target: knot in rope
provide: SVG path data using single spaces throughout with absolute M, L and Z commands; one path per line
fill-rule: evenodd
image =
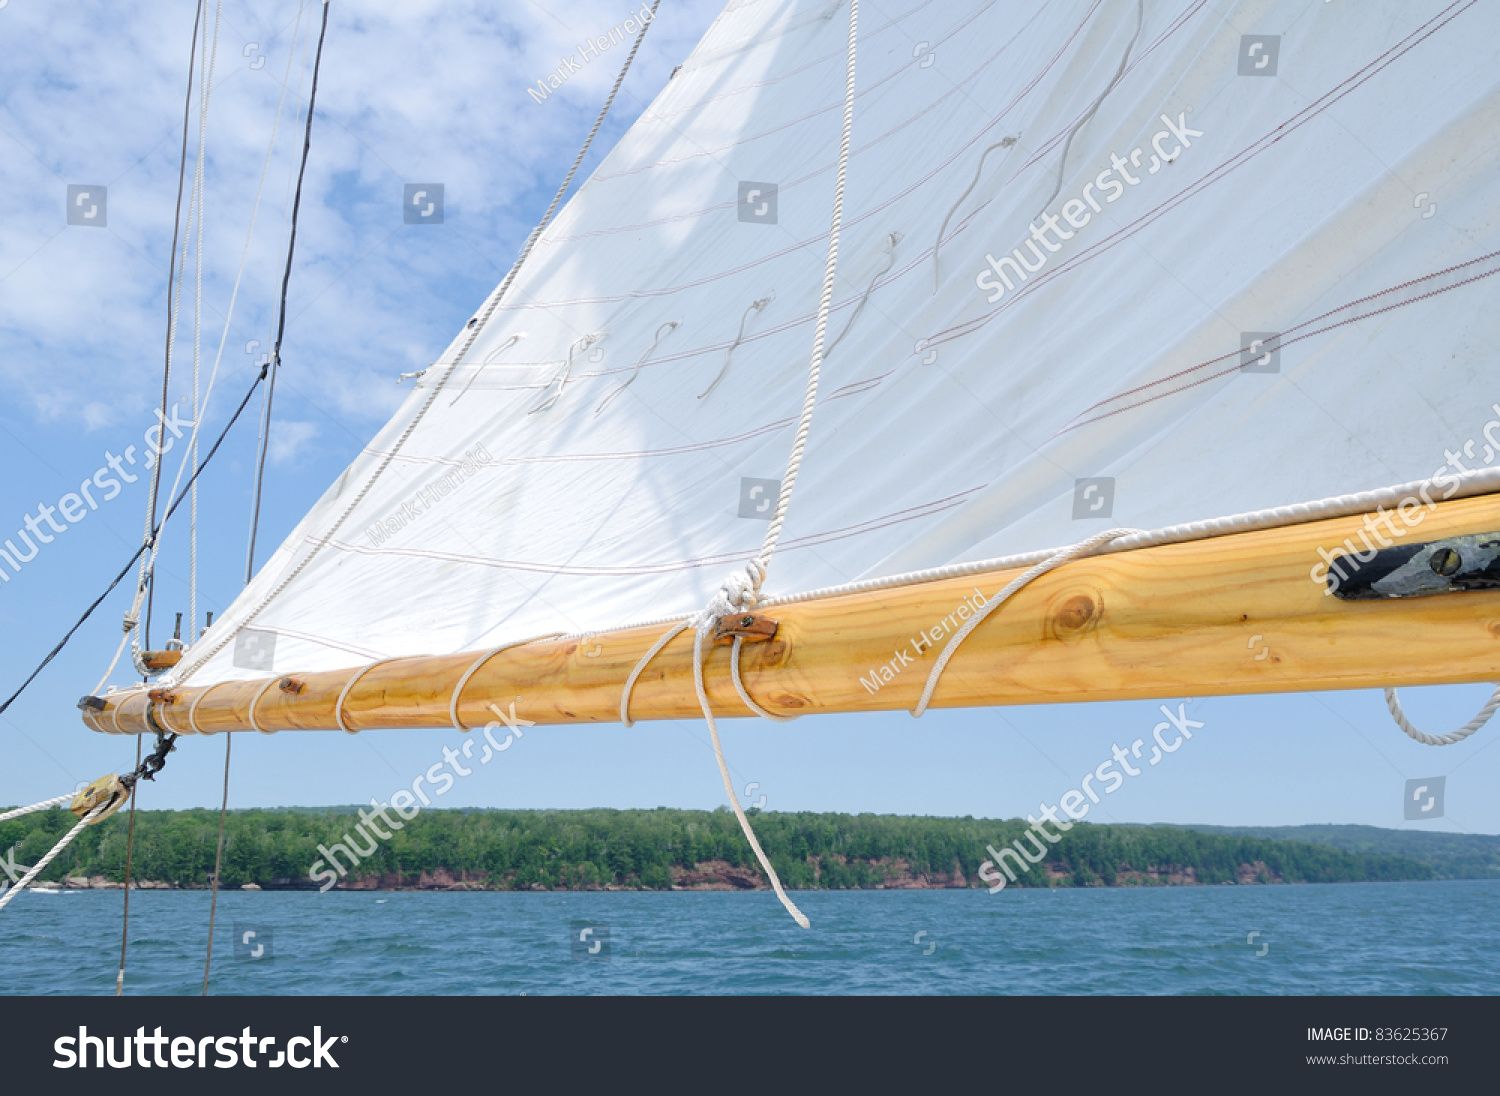
M 746 562 L 743 569 L 731 572 L 726 578 L 703 612 L 697 618 L 696 627 L 700 634 L 706 633 L 726 617 L 744 613 L 752 609 L 759 601 L 759 590 L 766 577 L 766 569 L 757 559 Z
M 621 723 L 630 727 L 629 702 L 631 691 L 646 666 L 673 638 L 690 628 L 695 629 L 692 662 L 695 690 L 708 729 L 727 796 L 743 832 L 779 901 L 800 927 L 810 928 L 810 921 L 791 901 L 739 802 L 727 764 L 704 680 L 704 664 L 710 651 L 704 644 L 714 626 L 727 616 L 746 612 L 757 604 L 801 463 L 817 397 L 819 374 L 835 275 L 852 125 L 859 0 L 850 0 L 843 120 L 827 255 L 804 399 L 786 475 L 782 481 L 775 510 L 758 557 L 727 577 L 705 610 L 674 625 L 641 657 L 624 684 L 620 706 Z M 750 313 L 765 308 L 772 295 L 754 300 L 743 314 L 738 335 L 729 348 L 718 376 L 698 398 L 706 398 L 725 376 L 733 350 L 743 338 L 745 323 Z M 737 635 L 731 657 L 731 672 L 738 695 L 756 714 L 776 718 L 751 700 L 739 676 L 738 663 L 742 640 Z M 899 236 L 893 233 L 889 238 L 892 253 Z M 839 5 L 834 3 L 829 10 L 830 17 Z

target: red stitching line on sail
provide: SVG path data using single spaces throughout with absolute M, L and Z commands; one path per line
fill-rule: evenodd
M 629 225 L 597 229 L 570 235 L 550 236 L 538 242 L 539 247 L 651 228 L 704 216 L 735 207 L 736 201 L 726 201 L 702 209 Z M 938 175 L 998 124 L 1017 104 L 1056 64 L 1083 26 L 1082 23 L 1043 68 L 1006 107 L 929 174 L 918 179 L 917 186 L 929 181 Z M 1131 71 L 1204 6 L 1207 0 L 1197 0 L 1180 13 L 1171 25 L 1147 46 L 1127 71 Z M 852 155 L 858 156 L 895 135 L 941 103 L 940 99 L 909 119 L 854 150 Z M 830 162 L 778 188 L 782 194 L 831 170 L 835 165 Z M 1004 48 L 985 62 L 986 68 L 1016 40 L 1039 15 L 1040 10 Z M 1038 151 L 1039 155 L 1055 147 L 1067 130 L 1061 129 Z M 944 241 L 950 240 L 967 225 L 967 218 Z M 914 185 L 897 197 L 902 197 L 914 190 Z M 892 203 L 888 201 L 875 209 L 883 209 Z
M 1499 273 L 1499 268 L 1407 300 L 1396 302 L 1383 308 L 1346 319 L 1292 339 L 1279 342 L 1279 346 L 1285 347 L 1334 329 L 1377 316 L 1462 287 Z M 1158 393 L 1148 398 L 1081 422 L 1073 423 L 1056 432 L 1052 439 L 1079 428 L 1152 403 L 1172 395 L 1201 385 L 1223 376 L 1240 371 L 1240 365 L 1236 365 L 1166 392 Z M 1236 352 L 1230 356 L 1239 357 L 1241 352 Z
M 643 459 L 709 450 L 730 445 L 782 429 L 797 422 L 796 417 L 787 417 L 734 436 L 660 449 L 625 452 L 589 454 L 584 453 L 540 455 L 528 457 L 511 457 L 489 462 L 491 466 L 507 466 L 567 462 L 616 461 L 624 459 Z M 826 396 L 819 404 L 860 394 L 877 386 L 896 371 L 892 370 L 880 376 L 846 386 Z M 428 465 L 432 464 L 461 465 L 463 460 L 436 456 L 421 457 L 398 454 L 392 460 L 399 462 Z M 386 456 L 384 452 L 368 448 L 362 452 L 378 457 Z
M 734 202 L 722 203 L 697 211 L 668 218 L 663 218 L 656 221 L 642 223 L 637 225 L 625 226 L 613 229 L 597 230 L 572 236 L 558 237 L 541 242 L 545 244 L 566 242 L 579 239 L 625 231 L 637 230 L 648 227 L 653 227 L 718 211 L 735 206 Z M 1206 4 L 1208 0 L 1197 0 L 1187 8 L 1183 10 L 1165 30 L 1147 46 L 1143 49 L 1135 61 L 1130 64 L 1126 71 L 1127 75 L 1139 65 L 1190 18 L 1198 12 Z M 1012 176 L 1012 180 L 1020 175 L 1022 171 L 1036 162 L 1059 143 L 1073 123 L 1077 121 L 1076 116 L 1073 121 L 1058 131 L 1041 146 L 1036 149 L 1031 159 L 1027 160 L 1017 172 Z M 861 148 L 855 150 L 856 154 L 865 151 L 889 137 L 938 105 L 957 90 L 957 87 L 927 107 L 917 115 L 893 129 L 888 131 Z M 1067 46 L 1071 44 L 1098 6 L 1097 2 L 1073 33 L 1043 71 L 1043 74 L 1051 68 L 1065 51 Z M 1017 35 L 1000 51 L 986 60 L 978 70 L 959 85 L 966 83 L 981 71 L 986 68 L 1018 38 L 1023 31 L 1040 15 L 1043 9 L 1039 9 Z M 831 169 L 833 165 L 829 164 L 804 177 L 792 181 L 779 189 L 784 192 L 799 184 L 826 172 Z M 633 169 L 632 172 L 624 172 L 606 176 L 600 176 L 600 178 L 612 178 L 646 169 Z M 940 40 L 938 45 L 950 38 L 964 25 L 973 18 Z M 991 128 L 999 120 L 998 117 L 981 130 L 981 134 Z M 658 164 L 662 164 L 682 162 L 681 158 L 669 161 L 658 161 Z M 967 148 L 973 141 L 978 139 L 977 136 L 962 147 Z M 1035 81 L 1024 90 L 1029 90 L 1034 86 Z M 762 85 L 755 84 L 748 87 L 756 87 Z M 735 92 L 730 92 L 725 95 L 735 94 Z M 677 113 L 687 113 L 685 110 Z M 647 168 L 657 165 L 648 165 Z M 1082 117 L 1082 112 L 1077 116 Z M 1011 108 L 1007 107 L 1007 111 Z
M 1131 62 L 1122 75 L 1121 81 L 1143 63 L 1150 54 L 1188 19 L 1203 7 L 1207 0 L 1198 0 L 1182 12 L 1166 30 L 1139 53 L 1135 60 Z M 1067 133 L 1087 111 L 1087 107 L 1043 143 L 1035 149 L 1031 157 L 1020 166 L 1006 183 L 1013 181 L 1063 141 Z
M 645 121 L 657 121 L 675 117 L 748 91 L 772 86 L 784 80 L 837 58 L 841 60 L 845 57 L 845 50 L 841 49 L 822 56 L 800 67 L 773 78 L 738 86 L 721 94 L 698 100 L 690 105 L 668 112 L 654 113 L 647 111 L 640 117 Z M 930 6 L 935 0 L 925 1 L 868 34 L 861 32 L 861 39 L 865 40 L 876 36 L 924 8 Z M 991 0 L 970 19 L 976 18 L 998 0 Z
M 1277 345 L 1285 346 L 1301 340 L 1304 336 L 1288 339 L 1290 334 L 1371 301 L 1447 275 L 1470 266 L 1492 260 L 1500 255 L 1499 250 L 1436 272 L 1409 280 L 1346 303 L 1292 327 L 1281 333 Z M 1079 412 L 1075 420 L 1110 403 L 1173 381 L 1181 377 L 1231 358 L 1239 359 L 1244 351 L 1232 351 L 1099 401 Z M 1437 291 L 1402 302 L 1393 307 L 1414 302 L 1447 290 L 1458 287 L 1500 271 L 1491 271 Z M 1391 309 L 1385 308 L 1375 312 L 1362 314 L 1351 319 L 1363 319 Z
M 740 561 L 754 557 L 754 550 L 634 567 L 591 567 L 547 565 L 522 561 L 502 560 L 413 548 L 374 548 L 331 539 L 326 546 L 371 556 L 391 555 L 479 565 L 496 568 L 557 575 L 588 576 L 633 576 L 670 573 Z M 780 550 L 812 547 L 861 535 L 937 514 L 961 505 L 965 498 L 988 485 L 981 484 L 953 496 L 842 529 L 832 530 L 782 542 Z M 305 543 L 317 538 L 307 537 Z
M 601 297 L 568 299 L 556 301 L 530 301 L 500 306 L 499 311 L 523 311 L 589 304 L 601 304 L 663 296 L 712 283 L 804 249 L 825 240 L 828 234 L 824 232 L 733 268 L 673 286 Z M 1001 113 L 979 130 L 973 138 L 927 175 L 919 178 L 904 190 L 862 213 L 845 221 L 845 229 L 869 219 L 915 191 L 936 177 L 989 131 L 1041 81 L 1061 57 L 1071 42 L 1071 37 L 1044 67 L 1012 100 Z M 855 152 L 863 151 L 919 120 L 926 113 L 941 103 L 941 98 L 919 113 Z M 830 165 L 813 174 L 819 174 L 832 169 Z M 1082 29 L 1081 23 L 1075 34 Z
M 966 335 L 985 326 L 1035 290 L 1130 238 L 1171 210 L 1221 180 L 1352 92 L 1462 13 L 1447 14 L 1464 2 L 1464 11 L 1478 0 L 1460 0 L 1399 43 L 1272 131 L 1222 163 L 1199 180 L 1147 212 L 1129 225 L 1031 281 L 983 316 L 940 331 L 926 340 L 928 347 Z
M 1134 222 L 1032 281 L 1004 304 L 984 316 L 940 331 L 922 341 L 923 348 L 930 348 L 971 333 L 986 325 L 1037 287 L 1092 260 L 1149 225 L 1167 212 L 1216 183 L 1294 130 L 1305 124 L 1361 85 L 1473 5 L 1478 0 L 1458 1 L 1329 91 L 1322 97 L 1228 159 L 1193 184 L 1149 210 Z M 805 324 L 813 318 L 809 314 L 747 337 L 742 343 L 753 343 Z M 878 282 L 877 289 L 897 280 L 919 266 L 930 253 L 931 248 Z M 686 351 L 656 359 L 650 365 L 667 364 L 726 346 L 722 343 L 702 351 Z M 969 225 L 992 200 L 980 206 L 961 222 L 949 236 L 950 240 Z M 916 189 L 915 185 L 850 223 L 857 223 Z M 766 261 L 814 243 L 814 238 L 767 257 Z M 1007 111 L 1046 74 L 1045 68 L 1008 107 Z M 602 303 L 626 298 L 615 297 L 561 303 Z M 835 311 L 852 305 L 857 298 L 853 295 L 836 307 Z M 707 278 L 681 288 L 690 288 L 715 279 Z M 671 289 L 627 296 L 659 295 Z M 516 309 L 550 306 L 526 304 Z M 738 273 L 756 263 L 726 273 Z M 970 143 L 978 140 L 984 129 Z M 916 185 L 926 182 L 931 174 Z M 957 154 L 938 169 L 956 158 Z
M 596 174 L 591 181 L 607 181 L 711 156 L 716 156 L 842 108 L 843 100 L 841 96 L 837 101 L 771 128 L 711 149 L 704 149 L 669 159 L 665 159 L 615 172 Z M 1008 43 L 918 114 L 924 114 L 959 92 L 979 75 L 1024 32 L 1024 27 Z M 913 62 L 903 61 L 901 66 L 856 93 L 856 100 L 872 93 L 909 70 Z M 1090 14 L 1104 1 L 1094 0 Z M 1038 17 L 1033 15 L 1027 26 Z M 1083 28 L 1081 23 L 1074 36 Z M 1084 17 L 1085 25 L 1089 16 Z

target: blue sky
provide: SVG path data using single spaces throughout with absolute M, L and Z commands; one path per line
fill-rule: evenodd
M 263 560 L 394 410 L 404 392 L 395 378 L 430 363 L 498 281 L 559 182 L 617 71 L 618 54 L 587 65 L 542 104 L 525 93 L 584 37 L 604 33 L 642 6 L 623 0 L 583 0 L 559 12 L 535 3 L 349 5 L 332 6 L 276 403 L 258 553 Z M 156 420 L 191 3 L 69 5 L 66 21 L 44 0 L 12 0 L 0 9 L 0 180 L 0 455 L 0 539 L 126 452 Z M 1378 691 L 1196 700 L 1186 710 L 1205 725 L 1182 748 L 1108 796 L 1090 819 L 1245 824 L 1338 822 L 1499 832 L 1497 727 L 1441 751 L 1408 742 L 1390 722 Z M 1015 816 L 1057 798 L 1164 718 L 1156 703 L 1115 703 L 809 719 L 785 726 L 726 720 L 725 747 L 744 800 L 767 808 Z M 272 330 L 318 5 L 224 3 L 205 158 L 203 374 L 213 365 L 282 86 L 289 73 L 285 108 L 205 431 L 213 437 L 249 383 Z M 724 800 L 704 726 L 681 723 L 534 730 L 495 763 L 457 782 L 441 805 L 502 807 L 717 806 Z M 0 722 L 0 803 L 32 802 L 131 763 L 134 744 L 85 731 L 73 710 L 112 654 L 130 592 L 123 585 Z M 0 589 L 0 684 L 7 695 L 102 588 L 139 542 L 146 492 L 142 478 L 69 527 Z M 343 804 L 385 797 L 439 760 L 454 732 L 236 736 L 231 806 Z M 225 608 L 239 590 L 244 564 L 257 402 L 206 473 L 200 503 L 200 610 Z M 665 0 L 580 181 L 646 105 L 718 14 L 717 3 Z M 185 739 L 142 806 L 183 807 L 218 803 L 224 741 Z M 1451 730 L 1483 703 L 1487 686 L 1407 691 L 1408 712 L 1426 729 Z M 158 566 L 156 636 L 170 634 L 173 612 L 187 610 L 185 523 Z M 1446 776 L 1445 817 L 1428 823 L 1403 822 L 1405 781 Z M 403 225 L 403 186 L 442 183 L 443 224 Z M 107 187 L 104 227 L 65 223 L 67 186 Z M 178 376 L 191 364 L 186 328 Z

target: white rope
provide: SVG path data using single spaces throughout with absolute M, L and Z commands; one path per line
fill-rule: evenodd
M 267 680 L 264 685 L 260 688 L 250 702 L 247 714 L 247 721 L 253 730 L 262 734 L 269 734 L 273 733 L 259 726 L 256 720 L 256 706 L 267 691 L 281 679 L 273 677 Z
M 594 414 L 598 415 L 616 397 L 632 384 L 641 371 L 647 358 L 654 352 L 665 332 L 669 333 L 680 326 L 680 321 L 668 321 L 658 327 L 654 339 L 650 346 L 638 361 L 630 376 L 607 395 L 595 408 Z
M 1105 531 L 1057 552 L 1014 579 L 995 595 L 987 600 L 983 608 L 974 614 L 950 639 L 940 654 L 929 675 L 918 703 L 912 714 L 918 718 L 925 713 L 943 672 L 960 645 L 985 619 L 1016 592 L 1038 577 L 1072 560 L 1089 554 L 1100 545 L 1140 532 L 1138 530 L 1117 528 Z
M 221 0 L 216 10 L 211 48 L 207 42 L 209 35 L 206 23 L 203 29 L 207 62 L 200 70 L 200 130 L 193 184 L 182 242 L 176 289 L 169 315 L 169 327 L 166 354 L 166 372 L 170 376 L 181 309 L 182 286 L 185 275 L 189 238 L 196 232 L 194 343 L 194 426 L 187 452 L 180 464 L 167 499 L 175 498 L 184 469 L 190 461 L 197 468 L 198 436 L 202 416 L 199 398 L 201 303 L 202 236 L 206 124 L 222 16 Z M 139 626 L 139 615 L 149 576 L 153 576 L 167 522 L 164 517 L 150 552 L 143 554 L 135 599 L 126 619 L 132 626 L 131 650 L 134 667 L 141 676 L 147 677 L 154 673 L 143 663 Z M 191 621 L 196 619 L 196 537 L 197 485 L 195 479 L 191 488 L 190 605 L 190 640 L 192 634 Z M 143 542 L 151 542 L 152 500 L 157 498 L 164 453 L 157 452 L 152 469 L 152 492 L 147 504 Z M 226 334 L 232 316 L 226 316 Z M 113 672 L 113 661 L 105 679 Z M 160 427 L 164 436 L 166 429 L 164 422 Z
M 357 734 L 358 731 L 349 727 L 344 720 L 343 711 L 345 702 L 356 683 L 369 672 L 381 665 L 398 660 L 398 656 L 379 660 L 359 668 L 346 683 L 337 700 L 335 710 L 336 723 L 340 730 L 348 734 Z
M 449 716 L 454 729 L 466 733 L 471 729 L 463 725 L 458 713 L 462 692 L 470 680 L 490 659 L 503 652 L 546 639 L 557 638 L 559 633 L 552 633 L 547 635 L 534 637 L 501 645 L 486 652 L 474 661 L 466 670 L 457 683 L 450 697 Z
M 24 807 L 19 808 L 0 814 L 0 822 L 3 822 L 71 802 L 76 797 L 72 794 L 65 794 Z
M 802 462 L 813 412 L 816 405 L 819 375 L 836 271 L 846 178 L 851 138 L 855 86 L 858 0 L 851 0 L 846 67 L 846 85 L 841 137 L 827 255 L 814 335 L 814 340 L 803 406 L 786 473 L 783 479 L 776 506 L 757 561 L 762 579 L 767 570 L 783 525 L 786 512 Z M 754 585 L 758 596 L 760 581 Z
M 283 592 L 326 546 L 355 511 L 401 450 L 433 404 L 503 298 L 547 225 L 576 173 L 612 104 L 651 23 L 645 23 L 642 27 L 603 107 L 564 181 L 542 219 L 532 233 L 506 277 L 489 298 L 480 316 L 480 322 L 467 329 L 467 336 L 455 359 L 454 364 L 432 388 L 427 399 L 367 481 L 335 522 L 316 544 L 235 628 L 226 628 L 224 637 L 178 671 L 179 682 L 183 682 L 221 651 Z M 655 0 L 652 7 L 653 17 L 661 0 Z
M 126 630 L 123 635 L 110 664 L 93 690 L 90 695 L 96 696 L 100 695 L 113 672 L 131 636 L 131 630 Z
M 209 735 L 215 732 L 205 731 L 199 727 L 196 721 L 196 713 L 201 702 L 213 689 L 224 682 L 217 682 L 198 692 L 189 708 L 189 725 L 194 733 L 202 735 Z
M 1388 709 L 1395 722 L 1412 739 L 1430 746 L 1446 746 L 1465 740 L 1487 724 L 1496 711 L 1500 709 L 1500 686 L 1496 689 L 1484 706 L 1472 720 L 1456 731 L 1441 735 L 1431 735 L 1421 731 L 1408 721 L 1402 708 L 1395 688 L 1388 687 L 1384 691 Z
M 639 677 L 646 667 L 665 646 L 680 633 L 694 624 L 694 617 L 679 622 L 660 637 L 656 642 L 642 657 L 628 676 L 622 689 L 620 704 L 620 718 L 624 727 L 629 728 L 634 727 L 634 721 L 630 718 L 628 708 L 633 689 Z
M 746 324 L 752 311 L 758 312 L 766 307 L 775 298 L 773 293 L 755 300 L 744 310 L 736 337 L 727 349 L 724 361 L 719 372 L 710 384 L 697 398 L 701 400 L 709 396 L 723 379 L 727 373 L 732 355 L 734 351 L 743 339 Z
M 1130 55 L 1142 29 L 1144 14 L 1144 0 L 1138 0 L 1137 26 L 1124 53 L 1121 57 L 1117 70 L 1105 88 L 1081 118 L 1071 128 L 1067 136 L 1059 162 L 1058 173 L 1053 190 L 1041 207 L 1037 216 L 1041 216 L 1060 191 L 1064 178 L 1068 154 L 1076 134 L 1092 119 L 1105 99 L 1118 84 L 1123 76 Z
M 636 683 L 644 669 L 671 640 L 696 622 L 693 617 L 679 622 L 665 633 L 641 658 L 628 676 L 622 689 L 620 705 L 620 719 L 623 726 L 629 728 L 635 725 L 629 714 L 629 703 Z M 749 694 L 743 683 L 739 666 L 743 637 L 735 636 L 731 660 L 731 675 L 736 691 L 746 706 L 756 715 L 774 722 L 791 722 L 801 716 L 781 716 L 764 709 Z
M 0 911 L 34 880 L 61 851 L 66 848 L 81 831 L 110 806 L 111 802 L 107 800 L 85 816 L 44 856 L 11 888 L 0 899 Z
M 745 835 L 781 903 L 801 928 L 810 928 L 810 921 L 788 898 L 740 804 L 732 782 L 703 680 L 704 640 L 724 617 L 744 613 L 757 603 L 803 458 L 813 410 L 816 404 L 819 374 L 836 270 L 843 201 L 851 136 L 856 64 L 858 0 L 851 0 L 846 65 L 846 85 L 840 148 L 826 262 L 806 388 L 798 428 L 774 513 L 759 556 L 728 576 L 704 611 L 671 627 L 639 661 L 622 688 L 621 719 L 629 727 L 628 706 L 631 691 L 644 668 L 669 641 L 690 626 L 694 628 L 693 673 L 698 700 L 711 734 L 716 759 L 730 803 Z M 735 664 L 731 671 L 739 694 L 753 712 L 768 715 L 763 708 L 751 701 L 738 676 L 737 664 L 740 645 L 737 641 L 732 652 Z
M 751 698 L 742 681 L 740 669 L 740 659 L 743 637 L 737 635 L 734 640 L 731 658 L 731 676 L 738 695 L 746 706 L 762 718 L 775 722 L 791 722 L 800 716 L 781 716 L 764 709 Z
M 562 395 L 570 377 L 572 365 L 577 352 L 588 349 L 603 338 L 603 333 L 590 332 L 571 343 L 565 362 L 560 370 L 548 383 L 546 387 L 550 388 L 555 382 L 557 390 L 553 395 L 529 411 L 528 416 L 552 407 Z
M 703 675 L 703 641 L 708 627 L 701 624 L 695 633 L 693 658 L 695 689 L 711 735 L 716 758 L 727 795 L 745 836 L 767 876 L 778 899 L 799 926 L 805 929 L 810 928 L 810 921 L 787 896 L 775 871 L 760 844 L 740 803 L 730 776 L 717 729 L 706 692 Z
M 518 343 L 527 336 L 525 332 L 520 332 L 512 335 L 498 348 L 487 356 L 484 362 L 477 366 L 473 374 L 460 392 L 450 401 L 449 406 L 455 405 L 462 396 L 470 389 L 481 372 L 502 353 Z M 423 370 L 413 374 L 402 374 L 403 380 L 407 375 L 420 376 L 427 371 Z

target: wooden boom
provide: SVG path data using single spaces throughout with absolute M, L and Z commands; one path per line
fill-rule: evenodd
M 1488 589 L 1391 600 L 1341 600 L 1309 576 L 1321 547 L 1331 550 L 1365 527 L 1353 516 L 1084 558 L 1037 578 L 992 614 L 963 642 L 937 686 L 932 706 L 951 707 L 1238 694 L 1500 681 L 1500 590 Z M 742 676 L 748 692 L 763 707 L 780 714 L 912 709 L 943 643 L 979 596 L 990 597 L 1021 570 L 1014 568 L 766 608 L 779 625 L 771 641 L 743 645 Z M 335 706 L 356 673 L 341 708 L 348 729 L 449 727 L 454 688 L 484 652 L 443 656 L 398 658 L 363 667 L 168 690 L 138 688 L 105 696 L 101 709 L 84 708 L 85 723 L 107 733 L 147 733 L 155 728 L 190 734 L 190 710 L 200 732 L 339 729 Z M 623 681 L 665 628 L 654 626 L 598 634 L 587 639 L 547 640 L 503 651 L 484 661 L 465 684 L 456 709 L 465 729 L 499 720 L 496 710 L 540 724 L 616 722 Z M 692 677 L 691 631 L 676 637 L 643 672 L 630 699 L 633 719 L 692 718 L 700 714 Z M 1500 531 L 1500 495 L 1442 502 L 1397 544 Z M 716 646 L 704 671 L 715 714 L 748 715 L 729 678 L 729 647 Z

